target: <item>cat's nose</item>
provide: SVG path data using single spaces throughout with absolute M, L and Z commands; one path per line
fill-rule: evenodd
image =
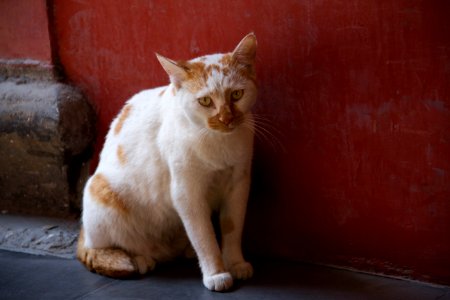
M 219 119 L 223 124 L 228 126 L 234 119 L 234 116 L 231 111 L 229 107 L 223 106 L 220 109 L 219 115 Z
M 234 118 L 232 114 L 230 113 L 231 114 L 221 115 L 219 116 L 219 120 L 224 124 L 228 126 L 233 120 Z

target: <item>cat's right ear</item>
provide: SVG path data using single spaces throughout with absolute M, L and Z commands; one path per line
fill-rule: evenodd
M 186 68 L 178 64 L 174 61 L 156 53 L 155 53 L 157 58 L 162 66 L 163 68 L 169 76 L 171 82 L 178 88 L 181 86 L 181 82 L 182 82 L 187 79 L 188 75 Z

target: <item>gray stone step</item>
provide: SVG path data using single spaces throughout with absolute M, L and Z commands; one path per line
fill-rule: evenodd
M 37 74 L 35 78 L 29 75 L 31 71 L 27 69 L 28 73 L 21 77 L 4 77 L 0 84 L 0 211 L 6 211 L 12 213 L 23 213 L 39 215 L 66 216 L 79 211 L 82 188 L 88 175 L 88 161 L 92 152 L 92 146 L 95 135 L 95 114 L 91 106 L 79 90 L 69 85 L 50 80 L 45 75 L 41 81 Z M 11 64 L 7 64 L 8 68 L 14 70 Z M 12 73 L 16 76 L 21 75 L 11 71 L 7 74 Z M 0 64 L 0 74 L 7 73 L 1 72 L 2 64 Z

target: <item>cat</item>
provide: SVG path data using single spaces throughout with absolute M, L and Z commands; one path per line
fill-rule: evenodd
M 254 121 L 250 110 L 256 101 L 257 89 L 255 76 L 255 62 L 257 43 L 255 35 L 251 33 L 242 39 L 232 53 L 207 55 L 187 61 L 175 61 L 156 54 L 158 60 L 170 79 L 170 85 L 142 91 L 132 97 L 113 121 L 106 138 L 97 169 L 87 182 L 84 190 L 81 228 L 76 257 L 90 270 L 111 277 L 124 277 L 150 272 L 158 263 L 186 255 L 197 255 L 205 287 L 214 291 L 225 291 L 233 285 L 233 279 L 249 279 L 253 273 L 252 265 L 244 259 L 241 247 L 242 234 L 249 191 L 254 132 Z M 217 240 L 211 218 L 212 212 L 218 212 L 221 236 L 220 247 Z

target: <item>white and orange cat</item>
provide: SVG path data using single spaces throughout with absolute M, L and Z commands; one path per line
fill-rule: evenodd
M 170 78 L 170 85 L 142 91 L 131 98 L 111 125 L 96 171 L 87 183 L 84 191 L 82 224 L 76 257 L 90 270 L 107 276 L 120 277 L 146 273 L 154 268 L 156 263 L 167 261 L 195 250 L 203 276 L 203 283 L 210 290 L 221 291 L 231 288 L 234 279 L 249 279 L 253 272 L 251 264 L 245 261 L 241 249 L 241 240 L 249 190 L 254 131 L 254 122 L 250 111 L 255 102 L 257 93 L 254 67 L 257 42 L 254 34 L 248 34 L 238 45 L 232 53 L 208 55 L 187 61 L 176 61 L 157 55 L 159 61 Z M 216 210 L 219 214 L 221 238 L 220 247 L 210 217 Z

